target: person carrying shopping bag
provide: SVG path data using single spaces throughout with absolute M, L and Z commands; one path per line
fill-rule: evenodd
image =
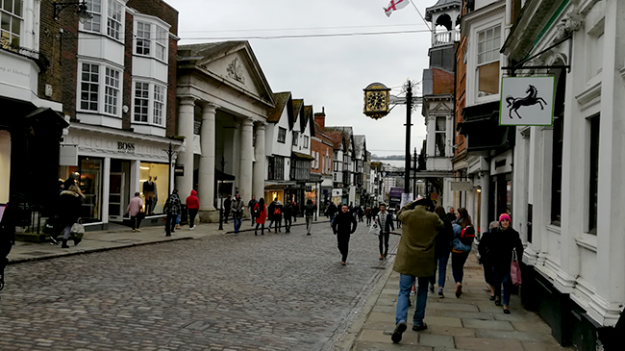
M 456 290 L 455 294 L 458 299 L 462 293 L 462 285 L 464 274 L 464 265 L 472 249 L 472 243 L 475 236 L 475 229 L 470 224 L 463 228 L 457 224 L 453 224 L 454 238 L 452 242 L 452 248 L 451 252 L 452 258 L 452 270 L 455 282 L 456 282 Z

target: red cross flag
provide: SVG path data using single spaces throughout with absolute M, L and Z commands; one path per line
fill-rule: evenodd
M 393 11 L 401 9 L 407 6 L 408 5 L 410 0 L 390 0 L 390 1 L 389 5 L 385 8 L 384 9 L 385 13 L 389 18 Z

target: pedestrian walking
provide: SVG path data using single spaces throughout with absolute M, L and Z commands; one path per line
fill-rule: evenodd
M 281 232 L 282 218 L 282 209 L 283 205 L 280 201 L 276 201 L 275 204 L 273 211 L 271 214 L 272 217 L 272 221 L 275 223 L 274 232 L 275 233 Z
M 126 212 L 130 214 L 131 225 L 132 227 L 132 232 L 140 232 L 139 227 L 140 227 L 140 223 L 142 219 L 141 213 L 143 206 L 143 201 L 140 196 L 140 192 L 135 192 L 134 197 L 130 201 Z
M 274 219 L 273 214 L 275 210 L 276 202 L 277 204 L 278 200 L 279 199 L 275 198 L 274 199 L 269 205 L 267 209 L 268 211 L 268 217 L 270 222 L 268 227 L 269 233 L 271 229 L 274 222 Z
M 462 293 L 462 285 L 464 273 L 464 265 L 472 249 L 472 243 L 475 236 L 475 231 L 470 221 L 465 221 L 466 227 L 462 227 L 457 224 L 453 224 L 454 238 L 452 242 L 452 251 L 451 255 L 452 259 L 452 270 L 456 286 L 456 290 L 455 294 L 458 299 Z
M 450 207 L 448 214 L 447 212 L 447 217 L 450 222 L 454 222 L 456 219 L 456 215 L 455 211 L 453 207 Z
M 484 277 L 490 291 L 490 301 L 495 301 L 494 274 L 493 260 L 491 251 L 491 243 L 493 232 L 499 225 L 499 221 L 492 221 L 489 225 L 489 231 L 484 232 L 481 236 L 478 247 L 479 258 L 480 264 L 482 264 L 484 272 Z
M 333 222 L 338 210 L 337 206 L 332 202 L 330 202 L 330 203 L 327 210 L 330 220 L 331 224 Z
M 0 291 L 5 287 L 5 269 L 8 263 L 8 256 L 15 242 L 15 222 L 17 218 L 17 207 L 11 202 L 0 207 Z
M 252 199 L 249 201 L 247 206 L 251 216 L 251 226 L 253 227 L 255 223 L 254 208 L 257 203 L 255 195 L 252 195 Z
M 175 233 L 175 223 L 177 218 L 181 211 L 181 201 L 177 189 L 174 189 L 168 198 L 165 204 L 164 209 L 167 214 L 166 221 L 166 236 L 171 236 L 171 233 Z
M 260 198 L 258 202 L 255 206 L 254 209 L 256 221 L 255 236 L 257 235 L 257 231 L 259 227 L 260 225 L 261 227 L 261 235 L 264 235 L 264 231 L 265 227 L 264 227 L 266 219 L 267 219 L 267 207 L 266 209 L 264 198 Z
M 365 209 L 366 225 L 369 226 L 371 225 L 372 217 L 372 212 L 371 207 L 367 205 Z
M 234 234 L 238 234 L 242 223 L 242 219 L 244 208 L 244 204 L 240 197 L 240 194 L 237 193 L 235 196 L 235 200 L 231 202 L 231 209 L 233 218 L 234 226 Z
M 435 257 L 438 268 L 438 295 L 440 298 L 444 298 L 443 290 L 446 278 L 446 269 L 451 251 L 452 247 L 451 243 L 452 243 L 454 237 L 453 226 L 451 222 L 448 218 L 443 207 L 439 206 L 435 208 L 435 212 L 444 223 L 444 227 L 439 232 L 436 238 L 435 247 Z M 434 292 L 435 276 L 432 276 L 430 283 L 430 291 Z
M 282 211 L 283 216 L 284 220 L 284 225 L 285 231 L 286 233 L 290 233 L 290 229 L 292 224 L 292 219 L 293 213 L 294 211 L 292 202 L 289 200 L 287 200 L 287 203 L 283 206 Z
M 393 270 L 400 273 L 400 290 L 398 295 L 396 311 L 396 325 L 391 337 L 394 343 L 401 342 L 402 334 L 407 328 L 407 323 L 409 300 L 409 295 L 416 280 L 418 283 L 416 305 L 413 320 L 412 331 L 421 331 L 427 329 L 427 325 L 424 321 L 427 300 L 428 284 L 430 277 L 434 276 L 436 268 L 435 261 L 435 240 L 440 230 L 445 225 L 436 214 L 432 213 L 433 205 L 430 199 L 419 199 L 408 204 L 400 211 L 398 216 L 404 225 L 398 248 Z
M 223 204 L 224 206 L 224 223 L 227 224 L 228 224 L 228 218 L 230 214 L 231 210 L 231 206 L 232 202 L 231 194 L 228 194 L 226 199 Z
M 491 233 L 491 237 L 487 245 L 488 250 L 491 257 L 494 270 L 494 279 L 495 305 L 501 306 L 501 288 L 503 284 L 503 309 L 504 313 L 509 314 L 510 291 L 511 279 L 511 264 L 513 251 L 515 251 L 518 259 L 521 259 L 523 254 L 523 246 L 518 232 L 513 229 L 512 230 L 510 216 L 504 213 L 499 216 L 499 226 Z
M 307 235 L 311 235 L 312 224 L 313 222 L 313 217 L 317 209 L 317 207 L 313 202 L 311 199 L 308 199 L 305 206 L 304 205 L 304 210 L 306 219 L 306 223 Z
M 470 217 L 466 208 L 459 208 L 457 212 L 455 221 L 451 222 L 461 226 L 461 228 L 465 228 L 466 226 L 471 225 L 472 227 L 472 222 L 471 217 Z
M 195 190 L 191 190 L 190 194 L 191 195 L 186 198 L 186 206 L 188 211 L 189 217 L 189 230 L 194 230 L 195 228 L 195 217 L 197 216 L 199 209 L 200 206 L 199 199 L 197 196 L 197 192 Z
M 79 216 L 84 196 L 79 187 L 75 184 L 71 184 L 68 189 L 61 192 L 59 202 L 59 220 L 64 229 L 64 233 L 61 248 L 70 248 L 67 244 L 71 234 L 71 227 L 80 220 Z M 74 238 L 74 245 L 77 245 L 82 239 Z
M 334 221 L 332 225 L 333 231 L 337 238 L 339 252 L 340 252 L 342 257 L 341 262 L 344 267 L 346 264 L 346 260 L 348 255 L 349 247 L 349 243 L 351 234 L 354 233 L 357 227 L 357 222 L 353 215 L 349 213 L 349 209 L 347 205 L 343 205 L 340 213 L 336 216 Z
M 364 216 L 364 210 L 362 206 L 361 205 L 357 207 L 357 213 L 359 221 L 360 222 L 364 222 L 363 218 Z
M 388 253 L 390 234 L 392 230 L 394 234 L 395 230 L 393 223 L 393 217 L 391 213 L 386 211 L 386 207 L 383 203 L 380 207 L 380 211 L 375 218 L 375 222 L 378 223 L 380 229 L 379 240 L 379 244 L 380 260 L 384 260 Z

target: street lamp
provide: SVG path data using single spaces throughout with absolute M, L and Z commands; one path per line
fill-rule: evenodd
M 172 192 L 171 188 L 172 178 L 171 180 L 172 174 L 172 160 L 174 155 L 177 154 L 177 151 L 173 151 L 172 144 L 170 141 L 168 149 L 162 149 L 167 153 L 168 157 L 168 170 L 169 174 L 168 189 L 168 197 L 167 201 L 169 201 L 169 197 L 170 197 Z M 166 236 L 171 236 L 171 206 L 167 206 L 166 227 Z
M 88 7 L 85 0 L 80 2 L 53 2 L 53 17 L 55 21 L 58 21 L 60 12 L 66 8 L 72 6 L 76 7 L 77 9 L 76 13 L 80 22 L 83 23 L 92 18 L 93 18 L 92 14 L 88 12 Z

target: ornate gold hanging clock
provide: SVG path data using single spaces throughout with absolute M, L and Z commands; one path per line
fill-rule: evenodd
M 389 112 L 390 89 L 383 84 L 379 83 L 372 83 L 364 89 L 364 114 L 374 119 L 378 119 L 386 116 Z

